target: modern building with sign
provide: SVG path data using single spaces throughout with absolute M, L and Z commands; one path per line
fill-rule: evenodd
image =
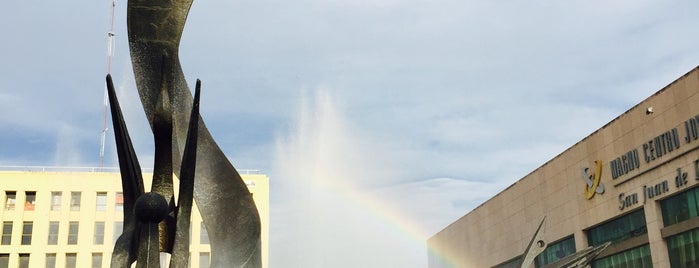
M 535 267 L 543 267 L 575 252 L 611 241 L 611 245 L 592 262 L 592 268 L 616 267 L 699 267 L 699 67 L 686 74 L 602 127 L 434 235 L 428 241 L 429 268 L 462 267 L 515 267 L 525 251 L 542 219 L 546 219 L 543 234 L 547 249 L 535 259 Z
M 114 244 L 123 229 L 123 198 L 119 173 L 87 171 L 83 169 L 68 171 L 59 168 L 13 167 L 0 172 L 0 221 L 2 225 L 0 232 L 0 267 L 81 267 L 105 268 L 109 267 Z M 252 194 L 260 214 L 262 226 L 262 259 L 263 267 L 267 267 L 268 262 L 269 198 L 269 180 L 267 176 L 256 172 L 242 170 L 241 175 Z M 195 268 L 209 267 L 211 257 L 208 236 L 195 202 L 192 214 L 190 237 L 190 267 Z M 146 189 L 150 189 L 150 179 L 153 174 L 144 174 L 144 182 Z M 161 254 L 161 260 L 167 260 L 170 254 Z

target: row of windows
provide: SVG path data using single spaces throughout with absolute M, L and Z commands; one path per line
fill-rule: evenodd
M 49 221 L 47 245 L 58 245 L 59 236 L 60 222 L 56 221 Z M 0 245 L 12 245 L 13 221 L 4 221 L 2 227 L 2 233 L 0 241 Z M 68 233 L 66 241 L 68 245 L 78 245 L 79 221 L 70 221 L 68 224 Z M 104 245 L 105 222 L 99 221 L 94 223 L 93 245 Z M 33 222 L 23 222 L 22 225 L 21 245 L 31 245 L 32 241 Z M 202 221 L 200 231 L 200 244 L 209 244 L 209 236 Z M 112 241 L 115 241 L 122 232 L 123 228 L 123 222 L 114 222 L 114 236 Z
M 78 253 L 65 253 L 64 260 L 65 265 L 59 267 L 73 268 L 77 268 Z M 26 268 L 30 267 L 31 261 L 31 255 L 28 253 L 20 253 L 18 256 L 18 268 Z M 45 268 L 57 268 L 57 253 L 45 253 Z M 103 261 L 103 253 L 91 253 L 91 268 L 98 268 L 102 267 Z M 199 255 L 199 268 L 208 268 L 210 265 L 210 252 L 201 252 Z M 0 253 L 0 268 L 9 268 L 10 254 L 4 253 Z M 167 262 L 166 258 L 161 257 L 161 267 Z M 36 268 L 36 265 L 31 266 Z M 191 268 L 191 261 L 190 266 Z
M 17 202 L 17 191 L 5 191 L 5 202 L 4 209 L 7 211 L 11 211 L 15 210 Z M 62 208 L 62 202 L 63 192 L 57 191 L 51 191 L 51 202 L 50 211 L 60 211 Z M 33 191 L 26 191 L 25 194 L 24 211 L 34 211 L 36 200 L 37 192 Z M 81 207 L 82 192 L 70 192 L 70 201 L 69 206 L 71 211 L 79 211 Z M 107 192 L 96 192 L 96 211 L 105 211 L 107 207 Z M 123 193 L 117 192 L 115 199 L 115 210 L 119 211 L 123 211 L 123 206 L 124 202 Z
M 535 267 L 542 267 L 548 264 L 554 263 L 559 260 L 576 252 L 575 244 L 573 236 L 569 236 L 559 241 L 549 244 L 545 250 L 534 259 Z M 495 266 L 497 268 L 517 268 L 521 267 L 522 260 L 520 255 L 519 257 L 509 260 L 499 265 Z
M 30 253 L 19 253 L 18 256 L 18 268 L 26 268 L 30 267 Z M 77 253 L 65 253 L 65 268 L 75 268 L 77 263 Z M 56 268 L 56 253 L 50 253 L 45 255 L 46 265 L 47 268 Z M 93 263 L 92 268 L 101 267 L 102 261 L 102 253 L 93 253 Z M 0 256 L 0 267 L 9 267 L 10 254 L 4 254 L 3 252 Z
M 549 244 L 544 251 L 535 258 L 535 267 L 541 267 L 547 264 L 553 263 L 565 257 L 575 253 L 576 251 L 574 237 L 572 235 L 568 237 L 556 242 Z
M 694 218 L 699 217 L 699 186 L 690 190 L 678 194 L 664 200 L 660 203 L 663 216 L 663 223 L 667 226 L 683 222 Z M 699 267 L 699 228 L 691 230 L 666 238 L 671 267 Z
M 635 236 L 647 234 L 644 208 L 636 211 L 589 230 L 588 234 L 590 245 L 597 245 L 608 241 L 619 242 Z M 699 186 L 660 201 L 659 203 L 662 214 L 663 221 L 665 228 L 694 218 L 699 217 Z M 699 227 L 670 237 L 666 238 L 668 253 L 671 267 L 699 267 Z M 652 267 L 650 248 L 648 244 L 634 248 L 597 260 L 591 266 L 595 268 L 618 267 Z
M 639 209 L 590 229 L 586 231 L 589 246 L 596 246 L 610 241 L 616 243 L 638 236 L 647 235 L 647 229 L 644 209 Z M 699 216 L 699 186 L 660 201 L 659 204 L 662 212 L 663 222 L 665 227 L 680 223 Z M 667 246 L 670 259 L 671 267 L 699 267 L 699 227 L 667 238 Z M 591 266 L 595 268 L 618 267 L 652 267 L 651 254 L 649 244 L 639 246 L 594 261 Z M 546 250 L 535 259 L 536 268 L 552 263 L 576 252 L 573 235 L 549 245 Z M 519 264 L 520 258 L 515 258 L 496 267 L 507 267 Z

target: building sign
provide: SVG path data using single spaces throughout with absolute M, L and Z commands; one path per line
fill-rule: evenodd
M 595 170 L 593 174 L 589 174 L 589 168 L 583 168 L 582 171 L 583 179 L 585 180 L 586 184 L 584 191 L 585 196 L 588 200 L 594 197 L 596 193 L 600 194 L 604 193 L 604 185 L 601 181 L 602 167 L 602 161 L 595 161 Z
M 610 167 L 612 178 L 615 179 L 632 171 L 640 167 L 640 163 L 638 151 L 637 149 L 634 149 L 618 157 L 610 162 Z
M 684 122 L 684 134 L 682 138 L 680 136 L 680 131 L 677 127 L 668 130 L 623 154 L 617 157 L 609 162 L 610 166 L 611 176 L 613 180 L 620 178 L 629 173 L 640 168 L 642 163 L 649 164 L 658 159 L 679 149 L 683 143 L 681 142 L 683 139 L 685 144 L 699 140 L 699 115 L 690 118 Z
M 683 124 L 685 128 L 672 128 L 658 135 L 638 146 L 620 155 L 609 162 L 609 167 L 612 179 L 615 180 L 623 177 L 633 171 L 640 169 L 642 164 L 650 164 L 657 159 L 670 154 L 679 149 L 682 144 L 688 144 L 699 140 L 699 114 L 688 119 Z M 671 180 L 666 180 L 654 185 L 644 185 L 640 192 L 620 193 L 619 198 L 619 205 L 620 211 L 641 202 L 645 203 L 646 201 L 665 194 L 669 192 Z M 582 168 L 583 178 L 586 183 L 584 191 L 584 195 L 588 200 L 593 198 L 598 193 L 604 193 L 604 185 L 601 181 L 601 174 L 602 172 L 601 161 L 595 161 L 596 166 L 594 171 L 591 175 L 589 168 Z M 676 187 L 680 187 L 687 184 L 687 173 L 678 169 L 674 182 Z M 699 159 L 695 163 L 695 177 L 699 182 Z M 685 133 L 681 136 L 681 130 Z
M 642 197 L 642 202 L 644 205 L 647 201 L 666 194 L 670 192 L 670 180 L 664 180 L 658 183 L 649 185 L 643 185 L 640 190 Z M 623 210 L 639 203 L 639 192 L 634 192 L 630 193 L 619 193 L 619 209 Z M 674 182 L 675 188 L 682 188 L 688 184 L 688 173 L 683 171 L 681 168 L 677 168 L 676 176 L 674 178 Z M 695 174 L 699 174 L 699 160 L 694 161 Z M 695 179 L 699 182 L 699 175 Z

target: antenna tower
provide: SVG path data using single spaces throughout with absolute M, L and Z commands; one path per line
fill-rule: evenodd
M 105 147 L 107 128 L 107 122 L 108 99 L 106 85 L 105 85 L 103 97 L 103 121 L 101 133 L 100 152 L 100 171 L 102 171 L 104 165 L 105 151 Z M 107 57 L 107 64 L 106 66 L 107 74 L 111 74 L 111 64 L 114 48 L 114 39 L 115 35 L 114 30 L 114 20 L 116 0 L 111 0 L 111 8 L 110 29 L 107 34 L 108 38 Z

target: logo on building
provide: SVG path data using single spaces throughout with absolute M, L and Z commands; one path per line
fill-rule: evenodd
M 605 190 L 604 184 L 601 182 L 602 166 L 602 161 L 595 161 L 595 168 L 594 173 L 590 174 L 589 172 L 589 168 L 586 167 L 582 169 L 582 174 L 586 184 L 584 191 L 585 196 L 588 200 L 593 198 L 596 193 L 602 194 Z

